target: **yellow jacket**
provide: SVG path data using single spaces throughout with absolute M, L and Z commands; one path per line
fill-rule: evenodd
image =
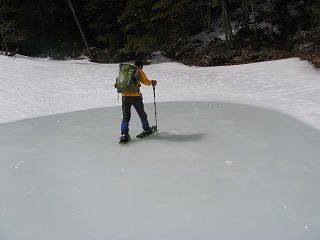
M 137 71 L 138 69 L 140 76 L 140 80 L 137 84 L 138 88 L 142 87 L 141 86 L 140 82 L 145 85 L 150 86 L 152 83 L 147 77 L 145 73 L 140 69 L 138 67 Z M 122 96 L 139 96 L 142 94 L 139 92 L 122 92 Z

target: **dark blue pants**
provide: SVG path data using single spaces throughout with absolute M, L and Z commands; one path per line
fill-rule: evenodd
M 129 124 L 131 117 L 131 107 L 133 106 L 137 112 L 140 118 L 142 125 L 143 130 L 148 131 L 150 127 L 147 119 L 147 115 L 144 109 L 144 106 L 142 96 L 123 96 L 122 99 L 122 107 L 123 117 L 121 125 L 121 134 L 128 134 L 129 132 Z

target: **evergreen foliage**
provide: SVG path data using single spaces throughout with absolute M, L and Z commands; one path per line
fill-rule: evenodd
M 192 37 L 202 32 L 211 32 L 218 28 L 223 29 L 227 42 L 231 46 L 245 47 L 254 45 L 263 48 L 270 45 L 288 50 L 292 49 L 293 43 L 293 36 L 299 31 L 320 27 L 320 5 L 319 0 L 173 0 L 79 0 L 72 2 L 75 8 L 81 24 L 91 47 L 102 49 L 107 49 L 112 56 L 121 53 L 125 53 L 133 56 L 149 54 L 155 51 L 160 51 L 167 56 L 172 57 L 185 53 L 196 44 Z M 32 56 L 42 55 L 60 58 L 80 55 L 84 48 L 84 44 L 66 0 L 35 0 L 31 1 L 7 0 L 0 0 L 0 38 L 2 51 L 13 51 L 19 47 L 19 53 Z M 239 28 L 235 28 L 238 24 Z
M 310 8 L 311 15 L 312 17 L 311 16 L 312 21 L 315 26 L 320 27 L 320 2 L 315 0 L 311 5 Z
M 123 27 L 126 37 L 127 42 L 125 45 L 125 52 L 146 52 L 155 50 L 157 43 L 157 38 L 155 37 L 155 33 L 156 29 L 153 28 L 152 21 L 150 24 L 150 20 L 152 16 L 152 5 L 154 1 L 146 0 L 132 0 L 127 2 L 126 6 L 122 13 L 118 18 L 120 22 Z
M 124 36 L 123 31 L 117 19 L 122 10 L 125 6 L 125 1 L 117 0 L 86 0 L 84 7 L 84 14 L 89 28 L 94 35 L 93 42 L 96 47 L 107 48 L 112 52 L 116 52 L 116 50 L 121 48 L 124 43 Z

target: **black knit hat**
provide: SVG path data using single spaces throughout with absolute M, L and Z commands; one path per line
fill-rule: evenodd
M 138 60 L 133 64 L 139 68 L 144 66 L 143 65 L 142 61 Z

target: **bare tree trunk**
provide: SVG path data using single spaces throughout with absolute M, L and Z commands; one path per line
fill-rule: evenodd
M 212 8 L 211 4 L 208 4 L 207 7 L 207 30 L 210 31 L 211 31 L 211 25 L 212 21 L 211 12 L 212 14 L 211 8 Z
M 72 4 L 71 0 L 68 0 L 69 5 L 72 12 L 75 20 L 78 26 L 79 30 L 81 34 L 86 47 L 87 51 L 89 55 L 90 60 L 94 61 L 94 58 L 92 54 L 87 41 L 81 26 L 75 11 Z
M 249 18 L 248 13 L 248 0 L 242 0 L 242 27 L 248 27 Z
M 271 38 L 273 35 L 273 24 L 272 17 L 273 9 L 272 2 L 271 0 L 267 0 L 268 17 L 269 25 L 268 33 Z
M 254 30 L 257 35 L 257 29 L 256 16 L 255 7 L 254 0 L 251 0 L 251 4 L 252 18 L 254 29 Z
M 226 43 L 228 47 L 230 46 L 230 42 L 233 41 L 233 36 L 231 28 L 229 15 L 227 9 L 227 5 L 226 0 L 223 0 L 222 2 L 222 6 L 223 22 L 225 34 L 226 39 Z
M 5 54 L 7 57 L 8 53 L 8 50 L 9 52 L 8 48 L 4 34 L 3 25 L 4 24 L 0 24 L 0 28 L 2 28 L 0 30 L 3 43 L 3 44 L 5 48 Z

